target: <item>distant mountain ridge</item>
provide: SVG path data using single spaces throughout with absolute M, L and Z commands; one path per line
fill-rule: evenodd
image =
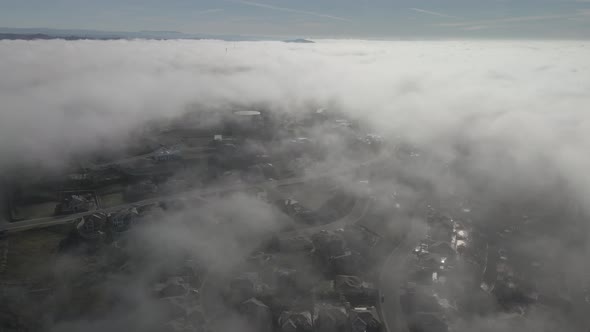
M 48 39 L 52 39 L 52 37 L 47 35 L 38 33 L 34 34 L 26 34 L 4 33 L 0 33 L 0 40 L 6 40 L 4 39 L 13 40 L 36 40 L 41 39 L 45 40 Z
M 251 36 L 229 35 L 191 34 L 175 31 L 153 31 L 147 30 L 134 32 L 116 31 L 107 31 L 80 29 L 61 29 L 39 28 L 18 28 L 0 27 L 0 39 L 20 39 L 24 40 L 45 39 L 61 39 L 72 40 L 87 39 L 100 40 L 123 39 L 213 39 L 231 41 L 247 41 L 270 40 L 277 40 L 274 38 Z
M 284 42 L 291 43 L 314 43 L 316 42 L 306 39 L 293 39 L 291 40 L 287 40 Z
M 52 36 L 44 34 L 39 33 L 31 34 L 26 34 L 4 33 L 0 33 L 0 40 L 48 40 L 53 39 L 76 40 L 90 39 L 97 40 L 104 40 L 123 39 L 121 38 L 114 37 L 110 38 L 105 37 L 103 38 L 91 38 L 71 35 L 69 36 Z

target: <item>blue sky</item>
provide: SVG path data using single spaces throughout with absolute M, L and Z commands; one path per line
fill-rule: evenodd
M 590 36 L 590 0 L 372 0 L 163 0 L 0 0 L 0 26 L 15 27 L 79 28 L 116 31 L 171 30 L 193 33 L 312 37 L 372 37 L 376 38 L 449 37 L 483 37 L 516 38 L 527 37 L 550 38 L 578 38 Z

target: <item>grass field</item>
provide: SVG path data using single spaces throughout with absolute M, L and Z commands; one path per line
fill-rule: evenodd
M 14 216 L 16 220 L 25 219 L 23 220 L 41 218 L 54 216 L 55 212 L 55 207 L 60 202 L 56 201 L 47 201 L 40 203 L 36 204 L 20 205 L 15 207 L 14 212 Z
M 103 208 L 107 208 L 128 203 L 124 200 L 123 193 L 121 192 L 116 192 L 118 193 L 113 193 L 105 195 L 100 196 Z
M 314 184 L 297 185 L 293 185 L 277 188 L 281 193 L 294 199 L 307 208 L 311 210 L 315 210 L 319 208 L 328 200 L 334 196 L 334 191 L 331 186 L 327 186 L 323 183 L 319 182 Z
M 71 226 L 60 226 L 38 230 L 17 233 L 3 240 L 7 242 L 6 268 L 1 277 L 5 280 L 28 280 L 32 278 L 41 279 L 50 274 L 56 257 L 60 241 L 66 237 L 69 231 Z

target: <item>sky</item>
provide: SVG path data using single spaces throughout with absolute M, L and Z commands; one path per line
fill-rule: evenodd
M 119 31 L 163 30 L 190 33 L 317 38 L 503 38 L 531 38 L 576 39 L 590 37 L 590 0 L 444 0 L 320 0 L 128 0 L 0 0 L 0 26 L 18 28 L 33 27 Z

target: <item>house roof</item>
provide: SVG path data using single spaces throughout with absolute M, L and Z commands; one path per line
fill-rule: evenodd
M 346 324 L 348 320 L 348 316 L 345 309 L 342 307 L 338 307 L 331 305 L 324 304 L 322 305 L 316 305 L 316 311 L 314 319 L 314 325 L 322 325 L 316 327 L 322 327 L 331 326 L 335 327 L 340 326 Z
M 361 288 L 363 283 L 361 279 L 357 276 L 343 275 L 337 275 L 335 278 L 335 286 L 338 288 L 352 288 L 356 289 Z
M 269 307 L 259 300 L 253 297 L 245 301 L 240 305 L 245 306 L 255 306 L 260 307 L 267 308 Z
M 279 324 L 282 330 L 287 331 L 294 331 L 300 328 L 306 330 L 311 329 L 312 325 L 312 319 L 311 314 L 307 311 L 296 312 L 290 311 L 284 311 L 279 318 Z
M 378 317 L 375 307 L 359 307 L 353 309 L 351 314 L 352 320 L 352 326 L 353 332 L 363 332 L 369 327 L 376 328 L 382 325 Z

